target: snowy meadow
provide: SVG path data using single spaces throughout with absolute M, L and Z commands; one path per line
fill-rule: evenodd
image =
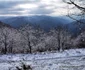
M 27 65 L 31 65 L 29 66 L 33 69 L 31 70 L 84 70 L 85 68 L 85 49 L 74 49 L 76 50 L 72 49 L 70 50 L 66 50 L 60 53 L 61 52 L 46 52 L 34 54 L 17 54 L 11 55 L 13 54 L 4 55 L 0 55 L 0 69 L 3 70 L 17 70 L 16 66 L 17 67 L 20 67 L 20 69 L 23 63 Z M 30 70 L 29 68 L 28 70 Z

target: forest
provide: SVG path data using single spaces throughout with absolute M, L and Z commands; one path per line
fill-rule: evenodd
M 35 28 L 28 24 L 25 26 L 18 29 L 15 29 L 8 25 L 6 25 L 1 22 L 0 23 L 1 23 L 0 28 L 0 52 L 1 54 L 14 53 L 34 53 L 38 52 L 53 51 L 62 51 L 66 49 L 71 49 L 80 48 L 84 48 L 85 44 L 85 33 L 84 31 L 80 33 L 76 36 L 72 35 L 71 31 L 70 33 L 67 27 L 65 26 L 59 26 L 50 30 L 49 32 L 45 32 L 43 29 L 39 28 L 39 27 L 35 29 Z

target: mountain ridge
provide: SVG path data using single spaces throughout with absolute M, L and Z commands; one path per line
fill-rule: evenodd
M 39 26 L 43 29 L 48 31 L 49 30 L 57 26 L 58 25 L 66 24 L 70 22 L 70 21 L 66 19 L 61 17 L 57 17 L 45 16 L 32 16 L 26 17 L 28 16 L 25 16 L 21 17 L 14 17 L 8 18 L 4 20 L 1 21 L 3 22 L 10 25 L 11 26 L 15 28 L 18 28 L 27 24 L 30 24 L 35 27 L 38 26 Z

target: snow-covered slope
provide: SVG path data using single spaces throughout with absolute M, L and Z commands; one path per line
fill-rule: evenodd
M 73 57 L 78 56 L 84 56 L 85 54 L 85 49 L 69 49 L 71 50 L 66 50 L 62 52 L 55 51 L 53 52 L 45 52 L 34 54 L 36 53 L 30 54 L 12 54 L 4 55 L 0 55 L 0 61 L 19 61 L 24 59 L 25 60 L 37 60 L 50 59 L 63 58 Z
M 85 49 L 73 49 L 69 50 L 65 50 L 64 52 L 46 52 L 34 54 L 19 54 L 11 55 L 13 54 L 4 55 L 0 55 L 0 69 L 3 70 L 10 70 L 8 69 L 12 70 L 16 70 L 16 66 L 21 66 L 22 61 L 23 62 L 27 65 L 30 65 L 31 66 L 33 70 L 85 70 Z

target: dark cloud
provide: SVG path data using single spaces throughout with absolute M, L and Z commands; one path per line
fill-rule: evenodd
M 20 4 L 24 4 L 28 2 L 25 1 L 0 1 L 0 14 L 3 15 L 10 14 L 8 15 L 13 14 L 22 14 L 18 11 L 23 11 L 23 9 L 21 8 L 13 8 L 16 6 Z
M 27 4 L 39 2 L 41 0 L 13 0 L 15 1 L 8 0 L 10 1 L 0 1 L 0 9 L 2 9 L 11 8 L 17 5 L 22 4 L 29 3 Z
M 1 2 L 0 3 L 0 9 L 12 8 L 13 7 L 17 5 L 23 3 L 21 2 L 12 2 L 8 1 L 10 2 L 6 1 L 7 2 L 3 1 Z

